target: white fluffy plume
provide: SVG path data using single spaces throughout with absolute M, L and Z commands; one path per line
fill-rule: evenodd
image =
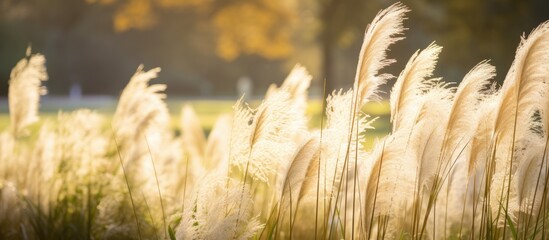
M 282 209 L 286 209 L 289 204 L 292 203 L 289 210 L 295 212 L 299 198 L 302 194 L 302 187 L 305 181 L 306 176 L 310 168 L 310 164 L 314 161 L 318 161 L 320 147 L 318 138 L 314 137 L 310 137 L 299 147 L 295 153 L 292 161 L 281 170 L 277 183 L 278 194 L 274 195 L 280 198 L 280 205 Z
M 182 109 L 181 116 L 181 124 L 183 144 L 183 149 L 185 149 L 190 158 L 198 163 L 204 161 L 205 153 L 206 139 L 199 119 L 196 113 L 191 105 L 186 104 Z
M 183 211 L 181 222 L 177 229 L 176 235 L 177 239 L 209 239 L 213 240 L 218 239 L 251 239 L 262 226 L 256 218 L 252 216 L 253 206 L 253 202 L 250 190 L 246 188 L 243 193 L 240 184 L 226 179 L 215 174 L 209 174 L 190 200 Z M 234 226 L 238 226 L 237 230 Z
M 502 208 L 499 205 L 501 201 L 508 206 L 510 196 L 506 196 L 510 189 L 509 180 L 513 175 L 516 170 L 517 164 L 515 153 L 516 140 L 529 135 L 530 129 L 534 124 L 532 117 L 535 111 L 544 107 L 540 105 L 544 90 L 549 77 L 549 22 L 545 22 L 532 31 L 528 37 L 523 37 L 515 55 L 515 59 L 505 79 L 498 104 L 497 115 L 493 136 L 494 142 L 497 146 L 494 157 L 496 161 L 490 194 L 491 207 L 494 214 L 500 213 Z
M 532 31 L 528 37 L 523 37 L 516 53 L 515 59 L 505 79 L 502 90 L 495 130 L 500 138 L 509 137 L 517 126 L 519 132 L 531 126 L 523 123 L 529 122 L 534 111 L 539 108 L 540 100 L 543 94 L 544 84 L 549 79 L 549 22 L 545 22 Z M 522 124 L 516 124 L 518 120 Z
M 447 124 L 442 146 L 442 159 L 444 166 L 456 160 L 461 153 L 473 142 L 474 134 L 477 129 L 477 123 L 480 119 L 476 115 L 479 102 L 483 97 L 482 90 L 489 84 L 489 80 L 495 76 L 495 68 L 486 61 L 482 61 L 468 72 L 458 87 L 454 97 Z
M 9 106 L 11 122 L 11 129 L 14 136 L 17 136 L 28 125 L 38 121 L 39 96 L 47 93 L 45 86 L 41 86 L 42 82 L 47 80 L 48 78 L 45 65 L 46 58 L 40 54 L 31 54 L 30 46 L 27 50 L 26 58 L 20 60 L 12 70 L 10 75 L 8 96 L 9 100 Z
M 442 49 L 443 48 L 433 43 L 421 52 L 419 50 L 414 53 L 408 62 L 405 68 L 398 77 L 392 90 L 390 98 L 391 120 L 393 124 L 393 133 L 402 125 L 404 121 L 414 121 L 413 118 L 405 118 L 410 115 L 407 111 L 413 111 L 414 106 L 418 104 L 417 100 L 420 95 L 438 81 L 438 78 L 430 79 L 436 66 L 438 56 Z
M 375 100 L 379 97 L 377 95 L 378 87 L 386 82 L 392 75 L 384 74 L 379 74 L 380 70 L 394 62 L 392 59 L 387 59 L 387 55 L 388 47 L 397 41 L 402 39 L 401 34 L 405 29 L 403 26 L 404 14 L 409 11 L 406 7 L 399 3 L 396 3 L 378 13 L 366 30 L 363 43 L 361 49 L 355 79 L 354 88 L 357 92 L 357 96 L 358 103 L 363 103 L 369 100 Z
M 277 171 L 280 163 L 288 161 L 297 146 L 294 140 L 305 128 L 305 119 L 296 106 L 292 104 L 288 93 L 284 91 L 277 91 L 266 99 L 257 109 L 253 110 L 239 101 L 235 106 L 236 110 L 234 124 L 232 129 L 231 150 L 231 164 L 236 166 L 245 171 L 249 167 L 249 174 L 255 179 L 265 182 Z
M 227 162 L 229 158 L 231 135 L 231 126 L 232 120 L 229 115 L 223 115 L 218 118 L 211 131 L 209 135 L 206 143 L 205 154 L 205 160 L 204 164 L 205 168 L 210 169 L 227 169 Z
M 284 91 L 288 93 L 291 102 L 296 105 L 300 111 L 305 111 L 307 104 L 307 92 L 309 87 L 311 83 L 312 77 L 305 67 L 300 64 L 296 64 L 292 69 L 280 87 L 279 89 L 276 85 L 272 84 L 269 88 L 265 95 L 265 99 L 267 99 L 279 91 Z
M 140 139 L 154 127 L 155 132 L 169 128 L 169 114 L 164 100 L 166 94 L 160 93 L 166 89 L 166 85 L 160 84 L 149 85 L 149 81 L 157 77 L 158 73 L 160 72 L 160 68 L 155 68 L 145 72 L 143 70 L 143 66 L 141 64 L 122 93 L 116 111 L 113 117 L 112 125 L 122 145 L 126 141 Z

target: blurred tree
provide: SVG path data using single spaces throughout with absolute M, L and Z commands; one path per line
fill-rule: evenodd
M 395 2 L 383 0 L 366 1 L 362 0 L 0 0 L 0 95 L 6 95 L 10 69 L 22 57 L 28 44 L 32 42 L 33 50 L 46 54 L 48 71 L 52 80 L 47 83 L 52 94 L 66 94 L 72 83 L 81 83 L 84 94 L 117 94 L 138 64 L 164 67 L 161 80 L 169 84 L 171 93 L 191 95 L 206 94 L 234 95 L 236 80 L 244 74 L 254 79 L 254 89 L 264 89 L 271 82 L 281 80 L 294 63 L 300 62 L 309 68 L 315 77 L 321 76 L 327 80 L 327 94 L 332 89 L 347 86 L 352 82 L 358 53 L 364 29 L 378 11 Z M 450 81 L 459 81 L 468 69 L 483 59 L 492 59 L 501 80 L 512 60 L 521 35 L 549 18 L 549 0 L 489 0 L 485 1 L 465 0 L 402 0 L 412 11 L 408 14 L 406 40 L 392 47 L 390 57 L 400 60 L 386 71 L 398 75 L 409 56 L 418 48 L 423 48 L 434 40 L 444 47 L 436 74 Z
M 225 7 L 217 11 L 213 20 L 215 28 L 218 30 L 219 34 L 217 50 L 219 55 L 225 59 L 230 60 L 234 59 L 243 53 L 248 54 L 256 54 L 271 59 L 278 59 L 288 56 L 292 51 L 290 20 L 292 17 L 291 9 L 286 7 L 279 3 L 266 1 L 260 2 L 261 4 L 251 2 L 238 2 Z
M 209 1 L 197 0 L 87 0 L 88 2 L 109 5 L 116 5 L 117 9 L 113 19 L 113 26 L 116 31 L 122 32 L 134 29 L 142 30 L 150 28 L 157 23 L 158 16 L 157 12 L 172 9 L 192 8 L 208 16 L 217 32 L 217 52 L 220 57 L 226 60 L 231 61 L 243 54 L 255 54 L 270 59 L 280 59 L 288 56 L 293 50 L 291 40 L 292 33 L 291 28 L 294 23 L 295 9 L 291 1 L 263 0 L 213 0 Z
M 59 88 L 64 88 L 69 89 L 73 79 L 68 71 L 55 71 L 60 68 L 69 68 L 73 67 L 69 51 L 69 47 L 71 40 L 74 26 L 80 20 L 87 10 L 85 1 L 63 0 L 4 0 L 0 2 L 0 23 L 6 24 L 15 23 L 13 26 L 17 26 L 26 28 L 17 33 L 27 35 L 26 39 L 35 39 L 31 42 L 27 41 L 19 44 L 44 45 L 46 41 L 51 41 L 53 45 L 52 53 L 60 57 L 52 59 L 48 59 L 48 70 L 55 73 L 49 76 L 53 79 L 57 79 L 62 84 L 58 84 L 53 87 L 54 92 Z M 17 53 L 18 58 L 23 56 L 25 47 L 15 48 L 11 47 L 8 51 L 13 51 Z M 52 33 L 49 39 L 40 35 L 47 29 Z M 7 65 L 4 67 L 13 67 L 13 65 Z

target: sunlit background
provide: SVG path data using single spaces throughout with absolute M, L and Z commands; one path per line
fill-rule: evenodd
M 116 0 L 0 0 L 0 96 L 5 97 L 11 68 L 24 56 L 27 46 L 31 45 L 34 52 L 43 53 L 47 59 L 47 67 L 50 78 L 46 83 L 50 96 L 71 96 L 75 99 L 85 96 L 118 96 L 139 64 L 144 64 L 146 68 L 162 67 L 159 82 L 168 84 L 167 94 L 171 97 L 234 98 L 238 95 L 237 81 L 251 81 L 251 95 L 262 95 L 270 83 L 280 83 L 294 64 L 301 63 L 315 76 L 311 93 L 317 96 L 322 95 L 322 81 L 326 79 L 328 89 L 349 87 L 354 77 L 357 58 L 364 29 L 379 10 L 395 2 L 381 0 Z M 448 81 L 459 81 L 468 70 L 483 59 L 491 59 L 498 70 L 498 81 L 502 80 L 510 65 L 521 35 L 549 18 L 549 0 L 523 0 L 451 0 L 445 1 L 415 0 L 402 2 L 412 10 L 406 24 L 406 39 L 393 46 L 390 55 L 398 62 L 386 71 L 397 75 L 413 52 L 435 41 L 444 47 L 436 74 Z

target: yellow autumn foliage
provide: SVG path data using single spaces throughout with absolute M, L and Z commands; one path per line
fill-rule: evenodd
M 208 4 L 213 1 L 205 0 L 156 0 L 158 1 L 158 5 L 165 8 L 178 7 L 197 7 Z
M 117 8 L 113 18 L 113 29 L 118 32 L 124 32 L 132 29 L 143 30 L 153 27 L 160 21 L 155 12 L 168 9 L 187 8 L 205 10 L 210 14 L 211 23 L 217 32 L 217 53 L 221 58 L 230 61 L 244 54 L 251 55 L 258 55 L 270 59 L 277 59 L 286 57 L 293 52 L 292 37 L 293 19 L 297 11 L 295 2 L 287 1 L 261 0 L 236 1 L 232 3 L 228 3 L 221 7 L 213 0 L 86 0 L 90 3 L 98 3 L 104 5 L 112 5 L 119 2 L 121 6 Z
M 140 30 L 145 29 L 152 27 L 156 23 L 156 19 L 152 11 L 152 4 L 151 0 L 130 0 L 125 3 L 116 13 L 114 17 L 113 24 L 115 31 L 119 32 L 123 32 L 132 29 L 136 29 Z
M 232 60 L 242 54 L 257 54 L 265 57 L 274 59 L 288 56 L 292 51 L 290 26 L 279 22 L 279 17 L 275 12 L 252 3 L 244 2 L 229 6 L 219 11 L 213 19 L 214 25 L 219 34 L 217 47 L 217 51 L 220 56 L 227 60 Z

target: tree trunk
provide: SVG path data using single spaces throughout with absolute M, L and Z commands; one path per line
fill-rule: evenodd
M 334 66 L 335 62 L 334 59 L 335 41 L 338 31 L 337 23 L 334 15 L 339 7 L 342 1 L 340 0 L 328 0 L 324 5 L 321 13 L 320 18 L 322 22 L 323 29 L 321 33 L 320 38 L 322 46 L 322 61 L 323 84 L 325 80 L 325 87 L 324 98 L 330 95 L 337 86 L 337 81 L 334 70 Z

